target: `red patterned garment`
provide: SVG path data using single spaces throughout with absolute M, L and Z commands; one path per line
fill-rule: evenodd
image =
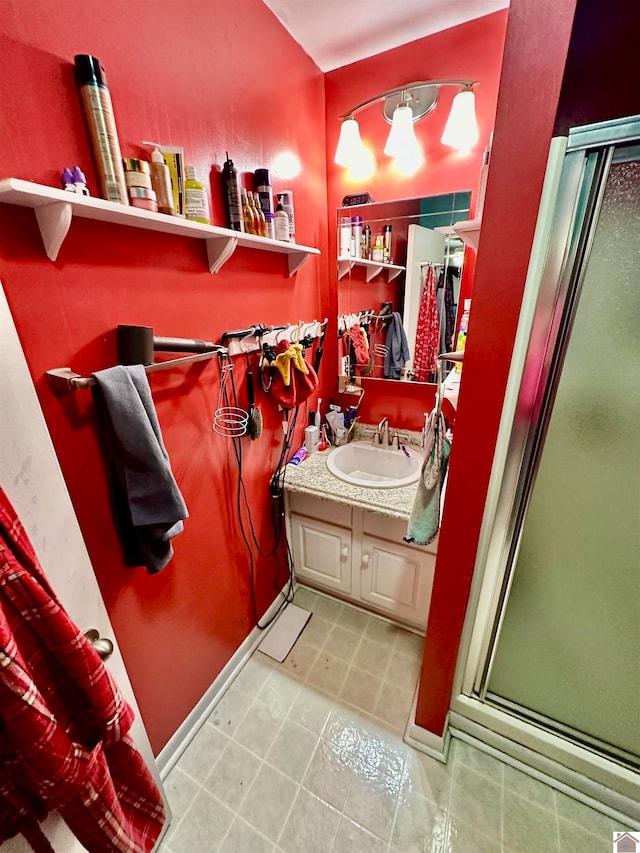
M 415 354 L 413 367 L 416 382 L 430 382 L 430 375 L 436 373 L 437 369 L 436 357 L 439 351 L 439 319 L 437 307 L 437 283 L 432 265 L 427 265 L 425 279 L 422 291 L 417 324 Z
M 127 734 L 134 717 L 97 653 L 62 608 L 40 568 L 32 547 L 5 493 L 0 488 L 0 843 L 21 831 L 38 853 L 52 850 L 38 824 L 50 811 L 57 810 L 80 842 L 92 853 L 144 853 L 153 849 L 165 819 L 161 796 L 147 768 Z

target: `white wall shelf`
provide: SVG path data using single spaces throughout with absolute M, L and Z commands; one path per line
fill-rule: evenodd
M 454 223 L 452 227 L 454 232 L 462 239 L 464 243 L 477 250 L 479 241 L 481 226 L 481 219 L 461 221 Z
M 289 276 L 293 276 L 311 254 L 320 254 L 319 249 L 246 234 L 229 229 L 190 221 L 182 218 L 151 212 L 98 198 L 78 195 L 67 191 L 14 178 L 0 179 L 0 202 L 34 208 L 47 257 L 54 262 L 75 216 L 137 228 L 204 240 L 207 246 L 208 264 L 211 273 L 218 272 L 238 246 L 283 254 L 287 256 Z
M 400 273 L 405 271 L 405 267 L 397 265 L 368 260 L 360 258 L 346 257 L 338 257 L 338 279 L 342 279 L 354 266 L 366 268 L 366 281 L 369 282 L 377 276 L 386 271 L 387 275 L 387 280 L 390 282 L 397 277 Z

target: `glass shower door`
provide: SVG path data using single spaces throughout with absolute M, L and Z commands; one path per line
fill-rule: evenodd
M 556 298 L 549 335 L 549 366 L 531 413 L 528 460 L 521 474 L 513 524 L 514 534 L 492 648 L 476 693 L 488 702 L 632 767 L 640 767 L 640 369 L 640 147 L 627 143 L 585 153 L 582 194 L 575 202 L 579 223 L 572 237 L 574 257 L 566 294 Z

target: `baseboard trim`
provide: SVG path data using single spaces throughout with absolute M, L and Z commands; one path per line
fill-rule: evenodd
M 415 723 L 415 719 L 419 686 L 418 682 L 404 736 L 404 742 L 416 749 L 443 763 L 447 764 L 451 735 L 449 728 L 449 719 L 447 715 L 443 732 L 441 737 Z
M 271 628 L 270 626 L 264 630 L 254 627 L 204 694 L 157 756 L 156 763 L 162 782 L 166 778 L 208 717 L 215 706 L 220 700 Z M 262 618 L 267 621 L 275 616 L 289 587 L 288 581 L 280 593 L 274 600 Z

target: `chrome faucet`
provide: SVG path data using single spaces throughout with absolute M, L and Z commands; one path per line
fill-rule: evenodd
M 384 417 L 379 423 L 374 439 L 375 444 L 389 446 L 389 426 L 388 417 Z

